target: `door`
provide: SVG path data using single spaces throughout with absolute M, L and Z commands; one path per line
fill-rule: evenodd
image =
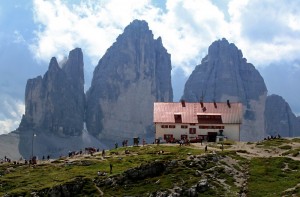
M 207 141 L 210 142 L 216 142 L 216 140 L 217 132 L 208 132 Z

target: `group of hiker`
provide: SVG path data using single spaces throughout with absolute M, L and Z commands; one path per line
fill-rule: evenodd
M 11 163 L 11 159 L 6 156 L 5 155 L 4 159 L 0 159 L 0 163 L 6 163 L 4 162 Z
M 281 137 L 281 136 L 282 135 L 278 134 L 274 136 L 273 135 L 269 135 L 265 138 L 263 139 L 265 140 L 278 139 L 282 138 Z

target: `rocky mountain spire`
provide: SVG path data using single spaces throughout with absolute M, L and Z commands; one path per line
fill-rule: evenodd
M 81 134 L 83 127 L 85 100 L 84 89 L 83 58 L 81 49 L 75 49 L 70 52 L 68 59 L 62 66 L 62 68 L 59 67 L 57 60 L 53 57 L 50 62 L 48 70 L 43 77 L 40 76 L 36 78 L 28 80 L 25 93 L 25 114 L 22 119 L 19 130 L 23 131 L 30 130 L 35 130 L 35 132 L 51 133 L 54 134 L 72 136 L 77 136 Z
M 95 68 L 91 86 L 87 93 L 87 128 L 90 133 L 101 138 L 115 140 L 127 138 L 131 138 L 135 136 L 144 137 L 154 136 L 153 129 L 153 103 L 156 101 L 172 101 L 173 95 L 171 84 L 171 63 L 170 56 L 162 44 L 161 37 L 155 40 L 152 33 L 146 21 L 134 20 L 125 29 L 123 34 L 119 35 L 115 43 L 111 46 L 100 60 L 96 68 Z
M 267 134 L 275 136 L 275 135 L 279 134 L 284 137 L 289 137 L 300 136 L 300 122 L 297 118 L 293 113 L 289 105 L 281 96 L 275 95 L 271 95 L 266 98 L 265 118 L 265 129 Z
M 241 130 L 241 140 L 248 141 L 254 141 L 262 139 L 265 135 L 264 130 L 264 111 L 267 89 L 263 79 L 259 73 L 252 64 L 248 63 L 246 59 L 243 56 L 241 51 L 233 44 L 224 39 L 219 40 L 212 43 L 208 50 L 208 55 L 204 57 L 200 65 L 197 65 L 185 84 L 183 99 L 192 102 L 198 102 L 202 100 L 209 102 L 215 101 L 220 102 L 226 102 L 228 99 L 231 102 L 242 102 L 244 107 L 244 113 L 243 122 Z

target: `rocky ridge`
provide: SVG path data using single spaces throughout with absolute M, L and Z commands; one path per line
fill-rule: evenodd
M 117 39 L 100 60 L 98 65 L 95 69 L 91 86 L 85 96 L 84 89 L 83 55 L 80 48 L 76 48 L 69 53 L 69 57 L 59 65 L 55 57 L 50 60 L 48 71 L 43 75 L 27 81 L 25 95 L 25 111 L 19 127 L 15 133 L 20 136 L 19 148 L 21 155 L 27 158 L 34 149 L 39 156 L 50 154 L 57 156 L 65 154 L 68 150 L 81 149 L 85 146 L 94 146 L 104 148 L 125 139 L 131 139 L 136 136 L 147 139 L 152 140 L 154 136 L 153 117 L 153 102 L 158 101 L 172 101 L 173 97 L 171 82 L 171 64 L 170 55 L 163 46 L 161 38 L 154 39 L 152 32 L 145 21 L 134 20 Z M 85 124 L 88 129 L 84 131 Z
M 41 157 L 47 155 L 51 155 L 51 157 L 58 157 L 67 153 L 68 151 L 81 149 L 85 147 L 97 145 L 98 146 L 106 147 L 95 138 L 84 131 L 85 104 L 83 62 L 83 55 L 81 49 L 77 48 L 70 52 L 67 60 L 60 65 L 54 57 L 51 59 L 48 70 L 43 77 L 39 76 L 33 79 L 27 80 L 25 95 L 25 113 L 22 118 L 19 128 L 14 133 L 19 136 L 19 142 L 18 146 L 20 154 L 28 160 L 33 154 Z
M 263 79 L 253 65 L 247 62 L 242 53 L 233 43 L 229 43 L 226 39 L 222 39 L 212 43 L 208 50 L 208 55 L 202 59 L 201 65 L 197 65 L 185 84 L 183 99 L 189 102 L 199 102 L 202 100 L 205 102 L 225 102 L 228 100 L 231 102 L 242 102 L 244 114 L 241 129 L 241 141 L 254 141 L 261 140 L 265 136 L 264 129 L 264 116 L 265 102 L 267 95 L 267 89 Z
M 281 96 L 275 95 L 271 95 L 266 98 L 265 116 L 265 126 L 266 134 L 274 136 L 279 135 L 286 137 L 299 136 L 300 134 L 300 124 L 299 117 L 297 118 L 293 113 L 289 105 Z
M 25 114 L 23 116 L 18 130 L 22 132 L 27 130 L 31 130 L 38 135 L 41 132 L 55 134 L 61 136 L 77 136 L 81 135 L 83 128 L 85 105 L 84 84 L 83 61 L 83 55 L 81 49 L 78 48 L 71 51 L 67 60 L 63 65 L 59 66 L 57 60 L 53 57 L 50 62 L 48 70 L 43 77 L 39 76 L 33 79 L 29 79 L 26 86 L 25 97 Z
M 66 153 L 69 148 L 76 149 L 95 144 L 105 147 L 98 139 L 111 143 L 135 136 L 153 140 L 152 111 L 154 101 L 172 101 L 173 95 L 171 83 L 171 64 L 170 55 L 163 46 L 161 38 L 154 39 L 151 31 L 145 21 L 135 20 L 125 28 L 124 33 L 119 36 L 114 44 L 108 49 L 106 53 L 100 60 L 95 70 L 91 86 L 87 93 L 87 100 L 85 99 L 84 88 L 83 59 L 82 51 L 78 48 L 71 51 L 67 60 L 59 65 L 55 57 L 51 59 L 48 70 L 45 75 L 28 80 L 26 87 L 25 100 L 26 109 L 18 130 L 14 135 L 21 135 L 16 138 L 19 143 L 19 149 L 22 155 L 30 153 L 33 142 L 33 133 L 37 134 L 35 147 L 42 153 L 57 152 L 57 155 Z M 274 136 L 274 131 L 278 132 L 283 136 L 299 136 L 300 119 L 293 114 L 285 101 L 278 101 L 272 95 L 266 100 L 267 89 L 261 76 L 252 64 L 247 63 L 241 52 L 234 44 L 230 43 L 225 39 L 213 42 L 209 48 L 208 54 L 195 69 L 186 83 L 183 98 L 188 101 L 195 102 L 202 100 L 209 102 L 213 101 L 224 102 L 228 99 L 232 102 L 242 102 L 244 106 L 244 118 L 242 127 L 241 140 L 246 141 L 257 141 L 269 134 Z M 85 120 L 88 131 L 83 132 Z
M 156 101 L 172 101 L 173 97 L 171 82 L 171 64 L 170 55 L 163 46 L 161 38 L 154 39 L 152 32 L 145 21 L 134 20 L 131 24 L 126 27 L 123 34 L 118 37 L 115 43 L 111 46 L 100 60 L 94 72 L 91 86 L 87 93 L 87 103 L 86 116 L 87 128 L 90 133 L 101 139 L 118 141 L 136 136 L 153 139 L 154 135 L 153 120 L 153 103 Z

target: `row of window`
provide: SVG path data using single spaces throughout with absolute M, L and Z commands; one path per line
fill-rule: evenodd
M 199 126 L 199 129 L 224 129 L 224 126 L 212 126 L 203 125 Z M 161 125 L 161 128 L 176 128 L 176 125 Z M 182 130 L 183 129 L 187 129 L 188 127 L 188 125 L 181 125 Z M 195 128 L 194 128 L 192 129 L 197 129 Z
M 199 123 L 204 122 L 209 122 L 222 123 L 222 119 L 221 115 L 197 115 L 198 121 Z M 182 118 L 181 114 L 174 114 L 175 123 L 182 123 Z
M 164 134 L 164 140 L 167 140 L 165 141 L 170 142 L 174 139 L 173 134 Z M 198 139 L 203 140 L 207 140 L 207 135 L 198 135 Z M 182 140 L 187 139 L 188 139 L 188 135 L 181 135 L 180 137 Z

